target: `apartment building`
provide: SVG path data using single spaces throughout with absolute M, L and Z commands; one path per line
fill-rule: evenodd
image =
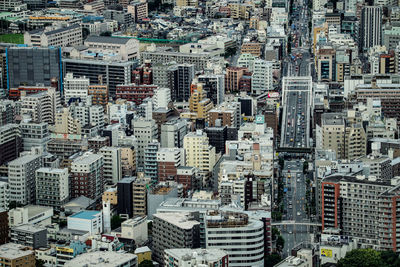
M 335 228 L 339 229 L 341 234 L 355 238 L 362 247 L 367 247 L 375 249 L 388 249 L 396 251 L 400 249 L 397 245 L 397 231 L 396 223 L 392 219 L 399 215 L 397 209 L 399 204 L 398 199 L 400 198 L 399 186 L 389 181 L 378 180 L 372 176 L 367 178 L 364 176 L 346 176 L 338 174 L 327 177 L 322 180 L 321 186 L 322 230 L 330 228 Z
M 239 102 L 234 102 L 226 103 L 228 102 L 223 102 L 222 104 L 216 107 L 215 107 L 208 112 L 208 125 L 211 127 L 220 126 L 224 126 L 233 127 L 239 129 L 241 124 L 241 106 Z M 220 120 L 220 125 L 216 125 L 216 120 Z
M 100 53 L 104 50 L 110 50 L 115 53 L 121 56 L 122 61 L 132 61 L 139 58 L 139 41 L 133 38 L 105 37 L 107 36 L 90 36 L 84 41 L 84 45 L 89 47 L 93 52 L 98 52 Z
M 213 147 L 209 144 L 209 140 L 206 134 L 200 130 L 195 131 L 197 132 L 192 132 L 187 134 L 184 138 L 184 146 L 186 157 L 186 165 L 198 168 L 203 172 L 211 172 L 216 162 L 216 156 L 215 147 Z
M 4 181 L 0 181 L 0 210 L 7 211 L 9 210 L 9 186 L 8 182 Z
M 92 105 L 101 105 L 105 109 L 108 103 L 108 89 L 107 85 L 89 85 L 88 88 L 88 95 L 91 96 L 92 100 Z
M 22 149 L 22 141 L 21 130 L 17 124 L 7 124 L 0 127 L 0 151 L 3 151 L 0 154 L 0 165 L 6 164 L 8 162 L 17 158 L 19 154 Z
M 47 151 L 47 144 L 50 140 L 50 134 L 48 128 L 48 124 L 43 122 L 41 123 L 26 122 L 22 122 L 20 125 L 23 143 L 23 150 L 26 151 L 31 151 L 33 147 L 38 147 L 43 151 Z
M 147 2 L 139 1 L 134 1 L 127 5 L 127 12 L 132 14 L 132 19 L 133 17 L 134 22 L 138 22 L 148 17 L 148 4 Z
M 143 178 L 137 178 L 133 183 L 133 216 L 143 216 L 147 215 L 147 188 L 151 182 L 149 178 L 145 178 L 141 177 Z
M 317 64 L 316 69 L 317 69 L 317 73 L 318 81 L 325 81 L 329 82 L 336 81 L 336 59 L 335 61 L 336 55 L 336 50 L 334 49 L 319 49 L 317 52 L 316 60 Z
M 218 105 L 224 101 L 225 87 L 225 79 L 224 75 L 220 74 L 203 74 L 198 76 L 198 81 L 203 84 L 203 89 L 208 93 L 207 98 L 210 98 L 214 105 Z
M 164 252 L 164 262 L 165 266 L 173 266 L 182 267 L 190 265 L 191 266 L 199 266 L 205 263 L 207 266 L 222 267 L 228 267 L 228 256 L 226 252 L 220 249 L 188 249 L 190 248 L 182 249 L 176 249 L 166 249 Z
M 164 266 L 164 249 L 181 248 L 199 248 L 199 227 L 200 223 L 192 218 L 189 213 L 158 213 L 153 215 L 153 255 L 155 260 L 162 266 Z
M 273 70 L 273 62 L 259 59 L 256 59 L 253 64 L 253 70 L 251 78 L 251 89 L 253 94 L 259 95 L 264 92 L 273 90 L 273 74 L 272 76 Z
M 157 154 L 158 177 L 158 181 L 169 181 L 167 180 L 177 181 L 177 171 L 179 167 L 185 165 L 185 156 L 183 148 L 160 148 Z
M 116 90 L 116 97 L 118 98 L 125 99 L 129 101 L 133 101 L 136 105 L 138 105 L 142 104 L 144 99 L 153 97 L 154 93 L 158 88 L 157 86 L 153 85 L 149 85 L 143 84 L 145 85 L 129 84 L 120 84 L 122 85 L 117 85 Z
M 82 30 L 80 24 L 73 24 L 73 25 L 56 29 L 49 28 L 45 30 L 38 30 L 28 31 L 24 33 L 24 43 L 30 46 L 43 47 L 66 47 L 71 46 L 82 45 L 83 41 Z
M 81 134 L 83 125 L 82 124 L 77 118 L 74 118 L 74 114 L 67 108 L 63 108 L 57 112 L 55 118 L 55 127 L 54 132 L 58 134 Z
M 23 115 L 30 116 L 33 122 L 44 122 L 50 124 L 55 124 L 55 116 L 57 109 L 61 106 L 60 103 L 59 93 L 54 88 L 50 87 L 48 90 L 34 94 L 26 95 L 23 93 L 21 97 L 21 107 L 20 114 Z
M 241 48 L 241 54 L 250 54 L 256 57 L 261 57 L 262 53 L 262 49 L 263 45 L 260 43 L 246 42 L 248 43 L 243 43 L 243 44 Z
M 103 147 L 99 149 L 99 154 L 103 156 L 103 177 L 105 184 L 112 185 L 116 184 L 118 181 L 122 179 L 122 168 L 121 153 L 121 149 L 117 147 Z
M 89 78 L 84 77 L 86 76 L 74 77 L 74 73 L 68 73 L 65 75 L 64 82 L 64 99 L 65 103 L 69 103 L 69 102 L 71 98 L 75 99 L 79 98 L 83 101 L 85 102 L 87 98 L 88 94 L 88 89 L 90 82 Z
M 147 120 L 139 119 L 132 122 L 133 131 L 133 135 L 137 138 L 138 142 L 137 153 L 137 166 L 144 166 L 144 162 L 145 150 L 148 144 L 154 140 L 157 140 L 158 134 L 157 124 L 156 124 L 154 120 Z
M 144 176 L 149 177 L 153 180 L 157 180 L 158 178 L 158 171 L 157 164 L 158 166 L 157 157 L 157 153 L 160 147 L 160 146 L 159 142 L 153 140 L 152 142 L 148 143 L 148 144 L 145 149 L 144 154 Z
M 188 130 L 188 124 L 186 120 L 185 120 L 177 119 L 179 120 L 174 120 L 166 122 L 165 123 L 161 125 L 161 147 L 165 147 L 172 148 L 176 147 L 179 148 L 183 147 L 183 143 L 184 137 L 187 134 Z
M 11 242 L 33 248 L 33 249 L 37 249 L 43 247 L 47 247 L 47 229 L 43 227 L 38 226 L 29 224 L 19 226 L 11 228 Z
M 240 88 L 239 84 L 240 80 L 247 71 L 247 68 L 241 67 L 228 67 L 226 68 L 225 81 L 225 91 L 228 92 L 239 92 Z
M 10 194 L 10 201 L 14 201 L 23 205 L 32 204 L 36 203 L 36 192 L 35 175 L 35 171 L 41 167 L 42 167 L 42 157 L 39 155 L 26 155 L 13 160 L 8 163 L 8 179 Z
M 190 112 L 195 113 L 197 119 L 202 119 L 206 121 L 208 120 L 208 112 L 213 108 L 213 104 L 209 98 L 206 98 L 207 94 L 205 90 L 203 90 L 203 88 L 202 84 L 198 83 L 199 84 L 192 84 L 191 86 L 191 90 L 192 92 L 189 101 L 189 108 Z
M 71 197 L 74 198 L 81 196 L 87 197 L 91 199 L 97 199 L 101 198 L 104 188 L 103 165 L 103 157 L 102 155 L 86 153 L 81 156 L 76 157 L 71 164 Z
M 69 176 L 68 169 L 48 168 L 39 168 L 36 172 L 36 204 L 39 205 L 48 206 L 52 207 L 56 210 L 60 210 L 61 206 L 67 203 L 69 199 Z
M 237 212 L 211 211 L 207 213 L 205 218 L 206 224 L 206 249 L 222 249 L 228 253 L 229 266 L 247 267 L 258 266 L 264 266 L 264 225 L 262 221 L 249 218 L 248 214 Z
M 347 115 L 339 113 L 328 113 L 322 114 L 322 148 L 335 151 L 339 159 L 349 159 L 351 160 L 366 155 L 366 134 L 361 122 L 361 118 L 357 115 L 355 111 L 348 111 Z
M 27 247 L 19 244 L 13 243 L 7 243 L 5 244 L 0 246 L 0 264 L 4 265 L 5 266 L 16 266 L 20 264 L 23 266 L 30 267 L 35 267 L 36 265 L 35 252 Z

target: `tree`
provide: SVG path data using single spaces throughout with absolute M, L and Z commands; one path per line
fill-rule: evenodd
M 276 247 L 277 251 L 282 252 L 282 251 L 284 247 L 285 242 L 284 238 L 280 235 L 279 235 L 276 242 Z
M 280 232 L 278 228 L 276 227 L 272 227 L 272 240 L 275 240 L 280 234 Z
M 111 219 L 111 229 L 115 229 L 121 226 L 121 223 L 125 220 L 123 219 L 118 215 L 114 215 Z
M 282 260 L 281 256 L 277 253 L 273 253 L 273 254 L 267 256 L 264 261 L 265 263 L 264 267 L 265 266 L 268 267 L 272 267 L 276 265 L 277 264 L 282 261 Z
M 152 267 L 154 266 L 152 261 L 148 260 L 145 260 L 141 262 L 138 267 Z
M 40 259 L 37 259 L 36 262 L 35 266 L 37 267 L 41 267 L 45 266 L 44 263 L 45 265 L 45 261 Z
M 100 33 L 100 36 L 108 36 L 108 37 L 112 35 L 113 34 L 109 31 L 104 32 Z
M 399 255 L 394 252 L 390 250 L 391 251 L 382 251 L 380 254 L 380 256 L 383 261 L 385 265 L 385 266 L 394 267 L 400 266 L 400 260 Z
M 346 256 L 338 261 L 337 267 L 380 267 L 385 266 L 384 262 L 381 257 L 381 253 L 372 249 L 356 249 L 347 253 Z
M 228 47 L 224 56 L 227 58 L 228 57 L 235 55 L 237 51 L 237 48 L 235 47 Z
M 308 167 L 309 165 L 307 161 L 306 160 L 303 164 L 303 173 L 306 173 L 308 171 Z

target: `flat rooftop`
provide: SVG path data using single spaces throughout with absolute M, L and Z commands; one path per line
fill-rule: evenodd
M 80 219 L 91 220 L 95 218 L 102 211 L 81 211 L 79 212 L 74 214 L 68 217 L 72 218 L 76 218 Z
M 30 250 L 28 250 L 26 246 L 21 245 L 13 243 L 7 243 L 5 244 L 0 246 L 0 258 L 4 258 L 9 259 L 11 260 L 20 258 L 21 257 L 25 257 L 29 255 L 34 254 L 34 251 Z
M 201 224 L 197 221 L 188 219 L 189 213 L 186 213 L 178 212 L 176 213 L 157 213 L 153 215 L 153 216 L 176 226 L 182 229 L 192 229 L 194 225 L 198 225 Z
M 94 252 L 91 252 L 78 255 L 77 257 L 67 262 L 64 266 L 69 267 L 78 267 L 82 266 L 90 267 L 94 266 L 99 267 L 107 267 L 122 266 L 126 263 L 132 261 L 137 261 L 137 256 L 133 254 L 129 253 L 125 253 L 110 251 L 98 251 Z

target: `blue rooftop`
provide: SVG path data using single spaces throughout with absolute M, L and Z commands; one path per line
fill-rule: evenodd
M 95 218 L 97 214 L 98 214 L 102 211 L 81 211 L 79 212 L 74 214 L 69 217 L 81 219 L 91 220 Z

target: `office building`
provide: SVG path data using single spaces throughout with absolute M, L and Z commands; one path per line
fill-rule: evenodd
M 21 134 L 22 134 L 23 148 L 24 151 L 31 151 L 33 147 L 34 148 L 38 147 L 43 151 L 47 151 L 47 144 L 50 140 L 50 134 L 48 128 L 48 124 L 46 123 L 42 123 L 23 122 L 20 124 Z
M 7 243 L 5 244 L 0 246 L 0 263 L 1 265 L 14 267 L 12 266 L 20 266 L 18 265 L 29 267 L 35 267 L 36 265 L 35 252 L 27 247 L 19 244 L 13 243 Z
M 204 129 L 205 133 L 206 133 L 208 138 L 209 138 L 209 142 L 211 146 L 215 147 L 217 153 L 225 154 L 225 143 L 228 139 L 228 127 L 226 126 L 223 126 L 219 127 L 208 127 Z
M 205 216 L 206 226 L 206 249 L 222 249 L 227 252 L 229 259 L 229 266 L 247 267 L 260 266 L 264 266 L 264 225 L 262 221 L 249 218 L 248 214 L 237 212 L 226 212 L 218 211 L 215 213 L 210 212 Z M 219 241 L 224 239 L 224 242 Z
M 152 62 L 152 68 L 153 84 L 156 85 L 160 88 L 169 88 L 171 91 L 171 83 L 170 79 L 174 77 L 169 74 L 172 71 L 176 70 L 177 63 L 175 62 L 156 63 Z
M 185 64 L 178 64 L 177 67 L 177 71 L 175 72 L 170 72 L 170 74 L 175 74 L 173 77 L 173 85 L 171 89 L 171 97 L 173 101 L 188 101 L 190 97 L 191 92 L 190 87 L 191 89 L 191 84 L 194 78 L 195 65 L 193 64 L 183 63 Z
M 103 215 L 101 211 L 92 211 L 84 210 L 86 211 L 81 211 L 67 217 L 67 228 L 70 230 L 75 230 L 89 232 L 90 235 L 94 235 L 103 233 Z
M 136 244 L 139 244 L 148 240 L 148 234 L 147 217 L 145 216 L 135 216 L 132 218 L 124 221 L 121 225 L 121 237 L 123 238 L 136 240 L 135 241 Z
M 105 184 L 112 185 L 116 184 L 118 181 L 122 179 L 122 168 L 121 149 L 117 147 L 103 147 L 99 149 L 99 154 L 103 156 L 103 177 Z
M 211 127 L 220 126 L 226 126 L 235 128 L 239 129 L 241 124 L 241 104 L 238 102 L 231 102 L 229 103 L 225 102 L 220 105 L 216 107 L 215 107 L 209 111 L 208 121 L 208 125 Z
M 216 161 L 216 156 L 215 147 L 212 147 L 209 143 L 209 139 L 206 134 L 202 130 L 197 130 L 195 133 L 193 132 L 187 134 L 184 138 L 184 146 L 186 157 L 186 165 L 198 168 L 203 172 L 210 172 L 212 171 Z
M 120 62 L 116 61 L 98 60 L 70 59 L 63 59 L 63 67 L 64 75 L 67 73 L 73 73 L 74 77 L 84 76 L 90 79 L 90 84 L 98 84 L 99 77 L 103 77 L 104 84 L 108 86 L 109 94 L 110 97 L 115 97 L 116 89 L 117 85 L 122 84 L 131 84 L 131 73 L 134 68 L 135 63 L 131 61 Z
M 23 205 L 32 204 L 36 203 L 36 194 L 35 175 L 35 171 L 41 167 L 42 167 L 42 157 L 39 155 L 26 155 L 13 160 L 8 163 L 8 179 L 10 194 L 10 201 L 14 201 Z
M 139 41 L 133 38 L 121 38 L 117 37 L 97 36 L 90 36 L 84 41 L 84 45 L 88 47 L 92 52 L 96 53 L 100 53 L 106 50 L 112 51 L 114 53 L 121 56 L 122 61 L 132 61 L 139 58 Z
M 138 167 L 142 167 L 144 166 L 144 162 L 145 150 L 148 144 L 152 142 L 153 140 L 157 140 L 158 138 L 158 132 L 157 125 L 154 120 L 147 120 L 139 119 L 132 122 L 133 131 L 133 135 L 137 138 L 138 143 L 137 150 L 137 165 Z
M 45 206 L 49 206 L 54 207 L 55 210 L 60 210 L 61 206 L 67 203 L 69 199 L 69 178 L 68 169 L 45 168 L 41 168 L 36 171 L 36 204 Z
M 177 172 L 179 167 L 185 165 L 185 156 L 183 148 L 160 148 L 157 154 L 158 181 L 177 181 Z
M 0 181 L 0 210 L 8 211 L 9 209 L 9 186 L 8 182 L 4 181 Z
M 318 81 L 322 81 L 331 82 L 336 81 L 336 50 L 334 49 L 329 48 L 325 49 L 319 49 L 317 52 L 316 60 L 317 64 L 317 75 Z
M 62 84 L 61 80 L 63 76 L 62 72 L 61 57 L 61 48 L 57 48 L 51 47 L 47 48 L 41 47 L 11 47 L 6 49 L 7 74 L 7 88 L 17 88 L 21 85 L 30 86 L 35 86 L 39 83 L 45 86 L 51 86 L 54 80 L 58 81 L 58 87 L 57 89 L 62 91 Z
M 322 149 L 332 150 L 336 152 L 337 158 L 354 160 L 356 158 L 366 155 L 366 135 L 359 116 L 355 111 L 349 111 L 347 115 L 339 113 L 328 113 L 322 114 Z
M 151 183 L 151 179 L 146 177 L 141 177 L 143 178 L 136 178 L 134 182 L 133 183 L 133 216 L 143 216 L 147 215 L 147 193 L 148 187 Z
M 134 267 L 138 266 L 137 256 L 133 254 L 129 253 L 121 253 L 113 251 L 94 251 L 92 252 L 84 253 L 77 256 L 73 259 L 65 263 L 64 267 L 87 267 L 91 266 L 114 267 Z
M 46 227 L 52 223 L 51 219 L 54 214 L 53 207 L 34 205 L 28 205 L 23 207 L 19 207 L 9 210 L 9 226 L 12 227 L 28 224 L 36 225 Z
M 199 248 L 199 227 L 200 223 L 192 218 L 189 213 L 158 213 L 153 215 L 153 255 L 155 260 L 162 266 L 164 266 L 164 249 L 181 248 Z
M 145 149 L 144 154 L 144 173 L 146 177 L 150 177 L 153 180 L 157 180 L 158 176 L 158 171 L 157 164 L 158 166 L 157 157 L 157 153 L 160 147 L 160 143 L 153 140 L 152 142 L 148 143 L 148 144 Z
M 207 98 L 207 93 L 204 89 L 202 84 L 200 83 L 193 83 L 191 86 L 191 94 L 189 102 L 189 111 L 192 113 L 196 114 L 196 119 L 200 120 L 207 121 L 208 117 L 208 112 L 213 108 L 213 104 L 209 98 Z
M 103 165 L 103 156 L 101 155 L 87 153 L 75 158 L 71 164 L 71 197 L 74 198 L 81 196 L 87 197 L 91 199 L 97 199 L 101 198 L 104 188 Z
M 175 120 L 169 121 L 161 125 L 161 147 L 165 147 L 172 148 L 176 147 L 179 148 L 183 147 L 183 143 L 184 137 L 187 133 L 188 132 L 188 128 L 187 121 L 185 120 L 177 119 L 179 120 Z
M 15 117 L 19 108 L 19 106 L 13 101 L 6 99 L 2 100 L 0 100 L 0 127 L 5 125 L 8 124 L 15 123 Z
M 0 165 L 6 164 L 8 162 L 17 158 L 22 149 L 22 140 L 20 128 L 17 124 L 7 124 L 0 127 L 0 151 L 3 151 L 0 154 Z
M 133 184 L 136 178 L 132 177 L 128 177 L 121 179 L 117 184 L 117 189 L 118 201 L 117 212 L 120 216 L 124 216 L 128 218 L 132 217 L 134 209 L 133 202 L 134 195 L 133 194 Z
M 168 88 L 157 88 L 154 92 L 153 98 L 153 102 L 155 109 L 162 108 L 167 109 L 171 101 L 171 90 Z
M 31 46 L 38 47 L 71 47 L 75 46 L 82 45 L 83 38 L 82 33 L 82 27 L 78 24 L 73 24 L 66 27 L 61 27 L 57 29 L 44 30 L 40 30 L 26 31 L 24 34 L 24 44 Z
M 382 16 L 382 7 L 376 6 L 364 6 L 361 11 L 360 31 L 359 44 L 359 48 L 361 51 L 365 51 L 372 47 L 382 45 Z
M 74 73 L 68 73 L 65 75 L 64 82 L 64 99 L 65 103 L 69 103 L 71 98 L 74 99 L 79 99 L 85 103 L 88 95 L 88 89 L 90 82 L 89 78 L 84 77 L 86 76 L 74 77 Z
M 204 264 L 208 266 L 223 267 L 227 267 L 229 262 L 228 259 L 228 254 L 224 251 L 220 249 L 188 249 L 190 248 L 182 249 L 175 248 L 173 249 L 166 249 L 164 252 L 164 262 L 165 266 L 173 266 L 182 267 L 190 265 L 191 266 L 200 266 Z
M 19 226 L 11 228 L 11 242 L 33 248 L 33 249 L 37 249 L 43 247 L 47 247 L 47 229 L 43 227 L 38 226 L 29 224 Z
M 239 84 L 240 80 L 247 70 L 247 68 L 239 67 L 228 67 L 226 68 L 225 81 L 225 91 L 228 92 L 239 92 L 240 90 Z

